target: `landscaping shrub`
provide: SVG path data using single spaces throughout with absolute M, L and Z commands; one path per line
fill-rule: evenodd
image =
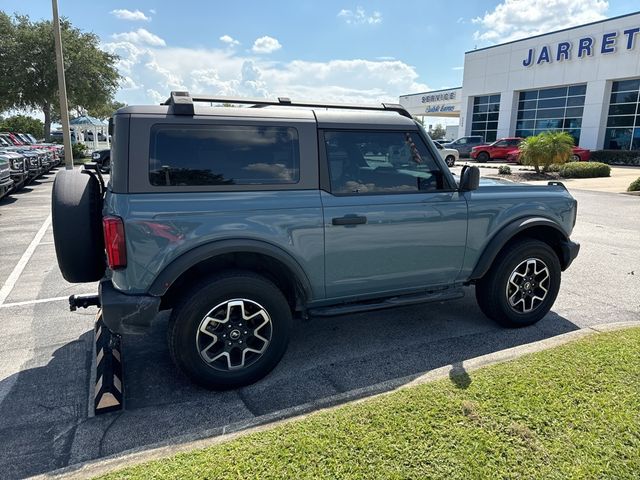
M 528 137 L 521 142 L 519 148 L 520 152 L 519 159 L 523 165 L 530 165 L 534 167 L 536 173 L 547 172 L 551 164 L 563 164 L 568 161 L 572 154 L 572 148 L 574 145 L 574 139 L 567 132 L 547 131 L 537 135 Z
M 559 170 L 560 176 L 566 178 L 583 178 L 606 177 L 610 177 L 610 167 L 604 163 L 596 162 L 570 162 L 561 166 Z
M 84 163 L 84 159 L 86 158 L 87 154 L 87 146 L 83 143 L 74 143 L 71 147 L 71 151 L 73 154 L 73 163 L 79 164 Z
M 637 179 L 630 184 L 627 190 L 629 192 L 631 192 L 640 191 L 640 177 L 637 178 Z
M 600 150 L 591 152 L 591 160 L 612 165 L 623 165 L 640 166 L 640 150 Z
M 549 172 L 559 172 L 562 165 L 555 163 L 553 164 L 551 164 L 548 169 Z
M 509 166 L 503 165 L 499 167 L 498 172 L 499 174 L 504 175 L 511 175 L 511 170 Z

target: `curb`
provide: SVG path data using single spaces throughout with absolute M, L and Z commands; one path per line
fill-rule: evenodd
M 105 474 L 114 470 L 132 466 L 163 458 L 187 451 L 204 448 L 229 441 L 244 435 L 272 428 L 277 425 L 302 419 L 311 413 L 336 408 L 349 402 L 358 403 L 378 396 L 390 394 L 401 389 L 408 388 L 446 378 L 453 372 L 467 372 L 517 359 L 523 356 L 557 347 L 590 336 L 629 328 L 640 327 L 640 321 L 629 321 L 590 326 L 543 340 L 518 346 L 466 360 L 459 364 L 452 364 L 423 373 L 391 380 L 343 393 L 257 417 L 199 433 L 179 437 L 170 442 L 164 442 L 137 448 L 99 459 L 69 466 L 30 478 L 39 480 L 50 479 L 83 479 Z

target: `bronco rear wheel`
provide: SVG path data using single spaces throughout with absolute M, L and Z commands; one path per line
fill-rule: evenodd
M 275 367 L 285 353 L 288 343 L 292 321 L 291 311 L 288 302 L 282 293 L 272 282 L 256 274 L 238 271 L 214 277 L 204 281 L 185 294 L 173 310 L 169 325 L 168 337 L 169 349 L 174 362 L 190 379 L 204 387 L 218 390 L 243 386 L 259 380 Z
M 557 296 L 560 285 L 561 267 L 556 253 L 545 243 L 530 238 L 510 245 L 503 250 L 487 274 L 476 285 L 476 298 L 483 313 L 502 325 L 508 327 L 518 327 L 530 325 L 542 319 L 550 310 Z

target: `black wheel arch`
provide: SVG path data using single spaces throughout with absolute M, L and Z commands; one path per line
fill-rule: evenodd
M 536 239 L 548 244 L 558 256 L 563 272 L 573 261 L 572 250 L 574 243 L 570 241 L 569 236 L 557 222 L 544 217 L 527 217 L 512 221 L 498 231 L 486 245 L 476 264 L 470 276 L 470 280 L 474 281 L 483 277 L 488 271 L 501 250 L 511 243 L 525 237 Z
M 262 273 L 284 290 L 293 308 L 313 299 L 313 291 L 307 275 L 301 266 L 288 252 L 277 246 L 263 241 L 248 239 L 229 239 L 216 241 L 201 245 L 185 253 L 170 263 L 155 279 L 149 290 L 150 295 L 163 297 L 163 307 L 168 308 L 172 303 L 172 295 L 191 280 L 208 273 L 222 269 L 243 269 Z

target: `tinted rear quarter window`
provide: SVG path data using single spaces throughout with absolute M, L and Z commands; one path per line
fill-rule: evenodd
M 298 131 L 291 127 L 223 125 L 172 125 L 162 124 L 152 126 L 150 140 L 149 180 L 153 186 L 269 185 L 298 183 L 300 176 Z

